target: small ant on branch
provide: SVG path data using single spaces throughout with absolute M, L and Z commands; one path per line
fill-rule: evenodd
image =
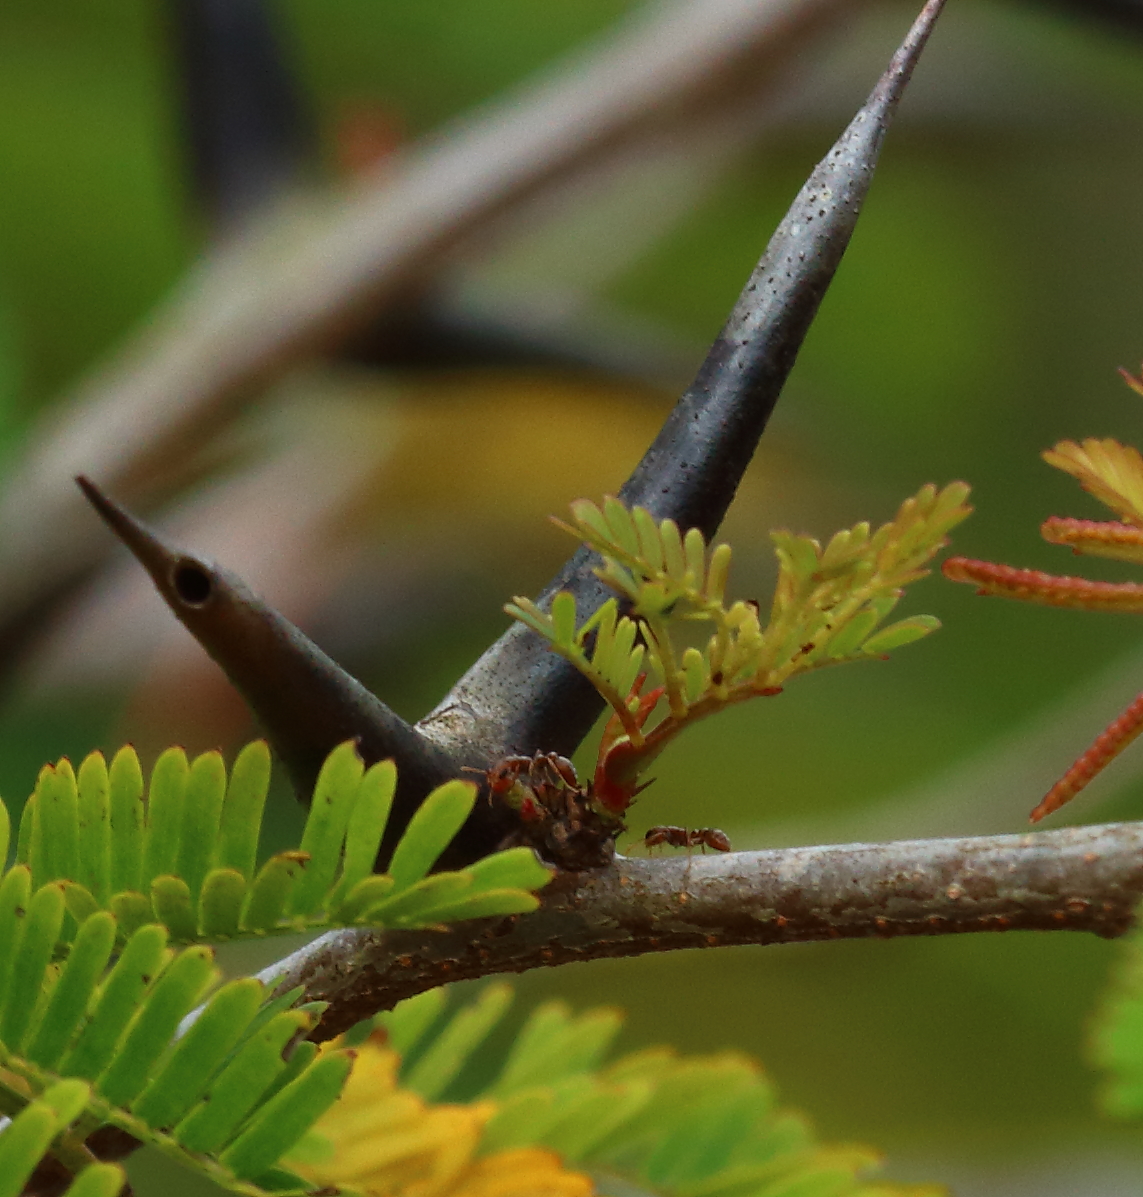
M 594 804 L 591 785 L 581 786 L 572 762 L 557 753 L 537 753 L 532 756 L 514 755 L 503 758 L 485 770 L 465 766 L 465 771 L 484 775 L 489 801 L 502 800 L 519 813 L 520 825 L 515 841 L 532 845 L 545 857 L 567 868 L 597 867 L 610 859 L 610 847 L 617 833 L 625 829 L 620 819 Z M 647 850 L 663 845 L 689 850 L 696 848 L 718 852 L 731 852 L 730 840 L 722 830 L 709 827 L 693 829 L 661 825 L 650 828 L 643 839 Z
M 706 847 L 718 852 L 729 852 L 731 848 L 730 841 L 724 832 L 716 828 L 708 828 L 687 829 L 682 827 L 658 825 L 651 828 L 645 833 L 644 844 L 648 851 L 659 845 L 690 849 L 699 846 L 705 854 Z
M 541 816 L 536 804 L 549 808 L 556 806 L 560 797 L 581 793 L 578 777 L 570 760 L 556 753 L 537 753 L 533 756 L 514 755 L 503 758 L 486 771 L 465 766 L 464 771 L 484 774 L 486 780 L 489 798 L 498 797 L 504 798 L 519 809 L 523 819 L 530 820 Z

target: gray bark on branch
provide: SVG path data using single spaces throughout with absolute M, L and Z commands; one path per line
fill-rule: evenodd
M 1143 823 L 1119 823 L 1016 835 L 822 846 L 652 860 L 618 857 L 611 867 L 591 873 L 558 875 L 544 892 L 542 908 L 532 915 L 461 923 L 439 931 L 341 931 L 328 933 L 260 974 L 280 991 L 302 985 L 307 999 L 331 1002 L 317 1033 L 330 1038 L 357 1022 L 404 999 L 447 982 L 587 960 L 685 948 L 1016 930 L 1083 930 L 1110 938 L 1124 933 L 1143 894 Z

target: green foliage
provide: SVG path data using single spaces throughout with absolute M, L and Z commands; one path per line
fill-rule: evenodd
M 967 485 L 957 482 L 940 490 L 929 484 L 901 505 L 894 520 L 871 532 L 868 522 L 836 533 L 824 549 L 815 539 L 786 532 L 771 533 L 780 568 L 768 623 L 763 628 L 757 603 L 739 600 L 727 605 L 725 591 L 732 550 L 723 543 L 709 550 L 697 528 L 682 535 L 672 520 L 655 521 L 642 507 L 629 510 L 612 497 L 600 508 L 585 499 L 572 504 L 572 525 L 559 524 L 604 558 L 596 573 L 631 606 L 627 616 L 613 598 L 578 626 L 574 595 L 561 591 L 547 612 L 518 595 L 505 610 L 544 637 L 551 648 L 575 665 L 607 700 L 629 746 L 616 780 L 641 770 L 682 727 L 729 704 L 778 692 L 791 677 L 823 666 L 878 657 L 922 637 L 940 625 L 932 616 L 913 616 L 882 627 L 908 584 L 927 574 L 924 567 L 946 542 L 946 533 L 969 514 Z M 658 682 L 668 710 L 652 727 L 644 726 L 659 693 L 642 694 L 640 676 L 646 667 Z M 702 648 L 681 644 L 684 623 L 710 624 L 712 632 Z
M 154 1146 L 236 1192 L 259 1194 L 265 1190 L 255 1182 L 334 1100 L 351 1063 L 348 1053 L 331 1053 L 318 1062 L 296 1042 L 316 1025 L 322 1006 L 288 1009 L 296 994 L 268 1002 L 262 983 L 246 978 L 218 988 L 181 1040 L 178 1026 L 220 980 L 210 950 L 200 944 L 172 953 L 165 928 L 152 924 L 137 929 L 114 961 L 115 931 L 113 915 L 99 911 L 85 920 L 62 967 L 49 962 L 64 913 L 60 886 L 51 883 L 37 891 L 11 939 L 0 943 L 0 956 L 42 960 L 38 973 L 13 973 L 0 1005 L 0 1101 L 6 1111 L 21 1110 L 12 1130 L 30 1110 L 40 1108 L 38 1138 L 28 1129 L 21 1140 L 38 1160 L 64 1123 L 77 1123 L 70 1139 L 51 1148 L 65 1167 L 83 1159 L 83 1141 L 97 1126 L 112 1125 Z M 69 1094 L 69 1103 L 50 1134 L 46 1110 L 60 1093 Z M 34 1014 L 12 1017 L 32 1003 Z M 30 916 L 38 908 L 45 912 L 37 921 Z
M 476 786 L 462 780 L 445 783 L 426 798 L 396 848 L 389 874 L 372 872 L 397 780 L 390 760 L 365 769 L 351 742 L 334 750 L 320 772 L 300 848 L 274 855 L 256 872 L 254 864 L 271 763 L 265 742 L 254 742 L 239 754 L 229 780 L 219 752 L 207 752 L 190 763 L 181 748 L 169 749 L 158 758 L 146 788 L 134 749 L 120 749 L 108 768 L 99 752 L 86 758 L 77 777 L 67 759 L 44 767 L 22 815 L 15 865 L 0 883 L 29 893 L 53 882 L 66 907 L 58 933 L 60 944 L 72 942 L 80 925 L 97 911 L 111 911 L 120 942 L 146 923 L 162 923 L 174 942 L 189 943 L 345 926 L 417 927 L 486 915 L 525 913 L 536 908 L 535 893 L 551 876 L 528 848 L 494 854 L 467 871 L 427 874 L 465 820 L 475 799 Z M 0 847 L 7 849 L 8 812 L 0 806 Z
M 862 1147 L 822 1145 L 802 1116 L 778 1107 L 773 1089 L 755 1062 L 735 1051 L 682 1059 L 667 1047 L 646 1050 L 603 1063 L 623 1019 L 619 1011 L 604 1007 L 574 1017 L 561 1002 L 539 1006 L 517 1035 L 495 1077 L 467 1100 L 494 1100 L 498 1109 L 484 1130 L 481 1154 L 539 1145 L 558 1152 L 567 1165 L 590 1172 L 606 1189 L 663 1195 L 701 1194 L 715 1197 L 888 1197 L 891 1193 L 930 1197 L 944 1191 L 931 1186 L 899 1187 L 861 1179 L 877 1163 L 877 1155 Z M 511 988 L 495 984 L 445 1019 L 443 990 L 421 994 L 373 1021 L 387 1030 L 390 1046 L 411 1060 L 402 1070 L 402 1084 L 428 1099 L 448 1098 L 451 1083 L 510 1006 Z
M 1099 1101 L 1106 1112 L 1120 1118 L 1143 1118 L 1143 927 L 1138 921 L 1132 931 L 1123 939 L 1111 986 L 1093 1023 L 1091 1038 L 1091 1055 L 1093 1063 L 1104 1071 L 1105 1079 Z
M 174 748 L 157 761 L 147 790 L 134 750 L 120 750 L 108 769 L 99 753 L 87 758 L 77 776 L 66 759 L 43 769 L 21 820 L 15 864 L 0 876 L 0 1110 L 16 1118 L 0 1140 L 0 1162 L 28 1173 L 47 1149 L 76 1174 L 90 1161 L 83 1142 L 97 1126 L 113 1125 L 239 1193 L 304 1192 L 305 1181 L 275 1166 L 337 1097 L 351 1065 L 350 1052 L 323 1053 L 306 1040 L 324 1006 L 292 1007 L 297 993 L 271 999 L 258 980 L 237 980 L 216 990 L 180 1038 L 180 1025 L 219 984 L 211 950 L 201 940 L 354 924 L 421 928 L 460 918 L 531 911 L 551 873 L 523 848 L 492 855 L 461 872 L 427 874 L 471 810 L 476 788 L 468 782 L 448 782 L 430 794 L 399 841 L 389 874 L 371 873 L 396 787 L 392 761 L 365 769 L 351 742 L 336 748 L 322 767 L 299 851 L 280 853 L 254 872 L 258 833 L 269 777 L 269 750 L 260 742 L 243 749 L 229 778 L 217 752 L 190 761 Z M 95 1197 L 118 1190 L 120 1172 L 86 1170 L 72 1197 Z M 0 849 L 7 850 L 9 820 L 0 803 Z M 192 945 L 172 952 L 170 942 Z
M 114 1164 L 87 1164 L 81 1143 L 69 1137 L 74 1123 L 87 1107 L 90 1097 L 90 1087 L 79 1080 L 66 1080 L 53 1085 L 37 1099 L 28 1103 L 0 1133 L 0 1197 L 18 1197 L 41 1159 L 54 1141 L 61 1155 L 74 1155 L 84 1169 L 81 1176 L 69 1186 L 63 1197 L 116 1197 L 125 1181 L 123 1170 Z

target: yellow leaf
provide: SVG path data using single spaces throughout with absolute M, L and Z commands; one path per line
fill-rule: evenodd
M 555 1153 L 538 1149 L 504 1151 L 476 1159 L 485 1125 L 496 1111 L 496 1102 L 482 1101 L 469 1104 L 432 1104 L 398 1085 L 399 1055 L 388 1047 L 383 1033 L 376 1033 L 359 1048 L 354 1067 L 341 1098 L 316 1124 L 314 1131 L 328 1142 L 329 1150 L 289 1161 L 290 1168 L 318 1186 L 348 1187 L 369 1197 L 591 1197 L 595 1187 L 587 1176 L 565 1170 Z M 326 1048 L 336 1048 L 337 1039 Z
M 500 1152 L 476 1162 L 464 1176 L 462 1186 L 450 1191 L 458 1197 L 591 1197 L 595 1188 L 588 1176 L 565 1170 L 557 1154 L 534 1147 Z
M 1143 458 L 1135 447 L 1122 445 L 1113 439 L 1087 438 L 1080 444 L 1065 440 L 1042 454 L 1045 462 L 1074 476 L 1085 489 L 1131 524 L 1143 528 Z

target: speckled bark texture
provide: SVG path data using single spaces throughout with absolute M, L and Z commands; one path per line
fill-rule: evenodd
M 811 847 L 656 860 L 617 858 L 611 867 L 588 874 L 561 874 L 543 893 L 543 907 L 533 915 L 466 923 L 442 931 L 389 932 L 347 931 L 330 933 L 266 971 L 264 979 L 278 978 L 281 989 L 304 984 L 307 998 L 331 1002 L 319 1032 L 329 1037 L 378 1010 L 445 982 L 604 957 L 631 956 L 681 948 L 1015 930 L 1080 930 L 1113 937 L 1126 930 L 1143 892 L 1143 823 L 1125 823 L 1006 836 Z

